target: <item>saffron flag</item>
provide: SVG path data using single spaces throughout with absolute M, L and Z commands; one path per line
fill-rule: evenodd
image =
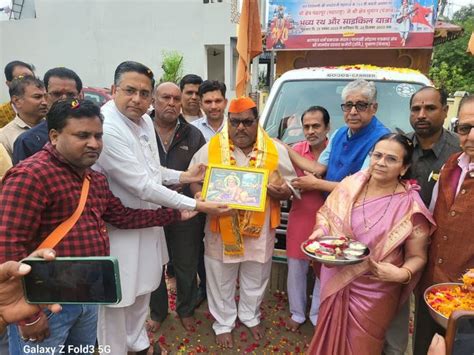
M 243 0 L 242 9 L 240 19 L 238 36 L 236 49 L 239 55 L 239 59 L 237 67 L 236 80 L 236 93 L 237 97 L 246 95 L 246 88 L 249 77 L 249 67 L 251 60 L 262 52 L 262 45 L 260 21 L 258 2 L 257 0 Z
M 424 7 L 418 4 L 419 3 L 414 3 L 413 10 L 414 14 L 411 18 L 411 22 L 413 23 L 417 23 L 428 26 L 428 27 L 432 27 L 432 26 L 425 17 L 432 13 L 432 11 L 430 8 Z

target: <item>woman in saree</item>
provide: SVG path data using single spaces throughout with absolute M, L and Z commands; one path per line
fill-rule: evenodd
M 344 235 L 366 244 L 370 250 L 370 258 L 361 263 L 354 265 L 330 267 L 323 266 L 321 270 L 321 304 L 316 330 L 309 348 L 309 354 L 335 354 L 339 355 L 362 354 L 381 354 L 386 331 L 399 306 L 405 301 L 416 284 L 427 259 L 427 247 L 430 235 L 434 228 L 434 222 L 429 211 L 425 207 L 417 191 L 418 186 L 401 179 L 409 167 L 413 151 L 413 143 L 403 135 L 390 133 L 384 136 L 376 143 L 372 152 L 369 169 L 361 171 L 344 179 L 328 197 L 325 203 L 317 214 L 315 229 L 309 239 L 316 239 L 325 235 Z

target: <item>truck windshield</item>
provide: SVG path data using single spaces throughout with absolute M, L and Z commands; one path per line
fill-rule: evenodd
M 276 96 L 271 105 L 268 117 L 264 123 L 264 127 L 271 137 L 277 137 L 290 144 L 304 140 L 301 122 L 301 116 L 304 111 L 311 106 L 317 105 L 325 107 L 329 112 L 331 120 L 331 132 L 340 127 L 344 124 L 343 113 L 340 107 L 342 102 L 341 95 L 342 90 L 349 81 L 343 80 L 310 80 L 288 81 L 282 84 Z M 376 115 L 390 130 L 408 132 L 412 130 L 409 121 L 409 100 L 412 94 L 425 85 L 416 83 L 385 81 L 375 81 L 377 89 L 378 110 Z

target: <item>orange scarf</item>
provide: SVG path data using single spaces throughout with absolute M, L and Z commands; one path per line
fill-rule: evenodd
M 279 201 L 271 199 L 267 196 L 266 200 L 265 211 L 261 212 L 247 211 L 238 211 L 234 210 L 231 215 L 218 217 L 214 216 L 210 216 L 210 229 L 212 233 L 221 233 L 224 249 L 224 254 L 229 255 L 243 255 L 244 251 L 243 244 L 243 237 L 259 237 L 265 220 L 266 210 L 270 207 L 271 215 L 270 228 L 276 228 L 280 223 L 280 206 Z M 274 142 L 263 129 L 259 125 L 257 136 L 256 164 L 256 168 L 268 169 L 270 174 L 277 172 L 278 164 L 278 153 Z M 227 127 L 224 127 L 220 133 L 211 138 L 209 145 L 209 163 L 226 165 L 231 166 L 232 160 Z

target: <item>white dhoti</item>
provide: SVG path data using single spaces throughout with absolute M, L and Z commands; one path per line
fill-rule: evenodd
M 213 329 L 217 335 L 231 332 L 235 325 L 235 321 L 238 316 L 241 322 L 248 327 L 254 327 L 260 323 L 260 307 L 269 280 L 272 261 L 271 257 L 267 262 L 263 263 L 251 261 L 246 261 L 235 263 L 224 263 L 208 256 L 204 257 L 206 271 L 207 289 L 207 294 L 209 309 L 216 320 L 213 325 Z M 236 284 L 238 278 L 240 287 L 238 308 L 235 300 Z
M 98 342 L 101 347 L 110 346 L 110 353 L 116 355 L 126 355 L 128 351 L 135 352 L 147 349 L 150 345 L 145 325 L 148 315 L 148 310 L 150 298 L 150 294 L 147 294 L 136 297 L 135 301 L 131 306 L 118 308 L 114 307 L 103 306 L 99 307 L 98 328 Z
M 248 327 L 254 327 L 260 323 L 260 307 L 270 276 L 272 258 L 275 242 L 275 228 L 271 226 L 271 209 L 267 206 L 263 223 L 258 237 L 243 237 L 243 253 L 238 255 L 229 255 L 225 253 L 222 234 L 215 230 L 210 230 L 211 218 L 207 216 L 204 241 L 205 247 L 205 255 L 204 259 L 206 272 L 208 308 L 216 320 L 212 327 L 217 335 L 231 332 L 235 325 L 235 321 L 238 315 L 241 322 Z M 283 179 L 288 183 L 297 177 L 286 149 L 281 143 L 275 143 L 275 147 L 278 153 L 278 171 Z M 233 158 L 235 158 L 236 166 L 248 167 L 253 153 L 244 153 L 240 148 L 235 146 L 233 152 Z M 214 153 L 209 150 L 210 143 L 208 142 L 193 157 L 191 164 L 201 163 L 208 164 L 210 155 Z M 236 283 L 239 279 L 240 289 L 238 307 L 235 300 Z

